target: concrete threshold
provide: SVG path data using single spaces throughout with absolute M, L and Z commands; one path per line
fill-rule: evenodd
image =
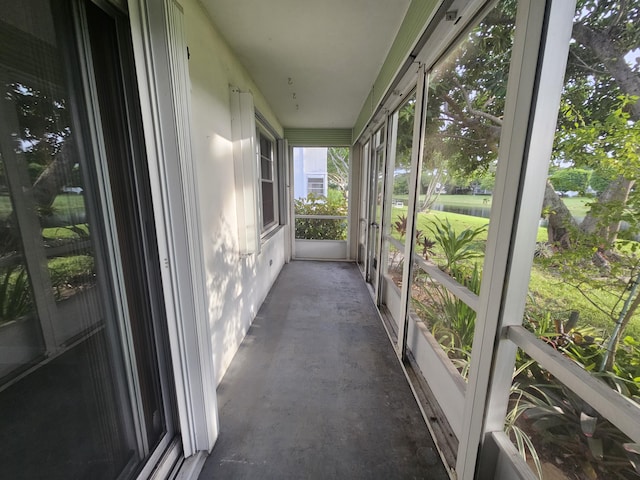
M 218 389 L 220 436 L 200 475 L 199 479 L 445 479 L 449 478 L 356 265 L 342 262 L 294 261 L 284 267 L 256 318 Z

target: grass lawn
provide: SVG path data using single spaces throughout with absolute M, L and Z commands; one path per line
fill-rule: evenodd
M 446 206 L 462 208 L 467 208 L 490 207 L 492 203 L 492 197 L 489 195 L 455 195 L 443 194 L 438 196 L 436 203 Z M 594 198 L 584 197 L 576 197 L 570 198 L 566 197 L 562 199 L 574 217 L 582 218 L 586 215 L 590 208 L 587 204 L 594 201 Z M 408 202 L 408 195 L 393 195 L 394 200 L 402 200 L 406 206 Z
M 459 232 L 467 228 L 475 229 L 489 224 L 489 220 L 485 218 L 440 211 L 432 211 L 418 214 L 417 229 L 428 233 L 428 225 L 436 219 L 441 220 L 447 219 L 454 229 Z M 394 207 L 392 211 L 392 225 L 402 215 L 407 215 L 407 207 Z M 547 241 L 547 229 L 541 226 L 538 230 L 537 241 L 542 242 Z M 487 237 L 487 231 L 477 237 L 480 240 L 486 241 Z
M 52 206 L 53 211 L 57 213 L 83 213 L 85 209 L 84 199 L 83 195 L 71 194 L 59 194 L 56 198 Z M 13 211 L 11 198 L 8 194 L 0 195 L 0 219 L 6 219 Z
M 611 318 L 597 309 L 577 290 L 552 273 L 534 264 L 531 274 L 529 286 L 529 300 L 536 309 L 551 312 L 552 318 L 564 321 L 568 319 L 570 311 L 575 310 L 580 312 L 579 327 L 591 326 L 596 328 L 599 335 L 605 331 L 610 333 L 613 327 Z M 488 219 L 446 212 L 432 211 L 419 214 L 416 227 L 429 237 L 431 236 L 427 226 L 436 219 L 447 220 L 458 233 L 467 228 L 473 229 L 489 224 Z M 640 312 L 635 315 L 625 333 L 635 338 L 640 337 Z M 597 302 L 603 305 L 614 304 L 616 296 L 611 292 L 599 291 Z M 487 231 L 478 236 L 474 246 L 479 253 L 484 253 Z M 407 215 L 407 207 L 394 207 L 392 211 L 392 225 L 402 215 Z M 537 242 L 543 242 L 547 240 L 547 232 L 545 227 L 538 228 Z M 436 247 L 433 259 L 434 263 L 444 263 L 442 250 Z M 392 230 L 392 235 L 398 237 L 398 233 Z M 456 197 L 474 197 L 461 195 Z M 573 202 L 579 206 L 580 202 Z M 483 261 L 481 256 L 478 261 Z
M 613 320 L 607 315 L 599 310 L 583 295 L 574 287 L 534 264 L 531 274 L 529 286 L 530 301 L 535 309 L 540 309 L 550 312 L 553 319 L 564 321 L 568 320 L 570 312 L 574 310 L 581 312 L 577 327 L 594 326 L 600 335 L 608 336 L 614 327 Z M 614 305 L 617 298 L 612 291 L 599 290 L 597 294 L 590 294 L 591 299 L 597 298 L 599 305 Z M 625 334 L 640 339 L 640 313 L 636 313 L 626 330 Z

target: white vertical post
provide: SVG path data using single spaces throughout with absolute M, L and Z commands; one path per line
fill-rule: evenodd
M 472 365 L 465 402 L 464 420 L 465 430 L 461 436 L 456 469 L 460 479 L 471 479 L 478 476 L 477 464 L 487 432 L 504 430 L 504 422 L 515 359 L 515 346 L 501 337 L 502 328 L 510 322 L 521 323 L 535 239 L 542 200 L 546 170 L 550 155 L 567 57 L 575 2 L 563 0 L 546 1 L 524 0 L 519 3 L 501 140 L 493 207 L 491 214 L 477 321 L 473 344 Z M 482 457 L 483 462 L 495 465 L 497 451 L 492 458 Z
M 211 348 L 205 290 L 203 254 L 196 171 L 190 145 L 190 95 L 186 45 L 182 7 L 174 0 L 156 1 L 138 0 L 129 2 L 133 43 L 149 169 L 163 284 L 178 414 L 184 454 L 187 457 L 199 451 L 208 451 L 212 449 L 218 433 L 218 421 L 213 359 Z
M 411 294 L 410 284 L 412 275 L 413 263 L 412 259 L 414 247 L 416 208 L 420 193 L 420 184 L 422 160 L 424 147 L 424 134 L 426 127 L 426 107 L 427 97 L 426 93 L 427 83 L 425 66 L 421 65 L 418 71 L 411 155 L 411 160 L 406 234 L 405 239 L 404 262 L 401 296 L 401 320 L 398 335 L 398 351 L 402 360 L 406 359 L 406 348 L 409 317 L 408 313 Z

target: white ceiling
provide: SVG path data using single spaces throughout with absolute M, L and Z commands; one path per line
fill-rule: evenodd
M 201 0 L 217 28 L 250 74 L 284 126 L 299 128 L 352 128 L 356 119 L 384 61 L 407 10 L 410 0 Z

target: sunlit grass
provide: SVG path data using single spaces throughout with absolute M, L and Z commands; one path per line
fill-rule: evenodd
M 55 199 L 51 209 L 54 213 L 63 214 L 77 214 L 85 212 L 84 196 L 76 194 L 60 194 Z M 11 197 L 7 194 L 0 195 L 0 219 L 6 219 L 11 214 L 13 210 Z
M 436 203 L 446 206 L 461 208 L 472 208 L 491 207 L 492 203 L 492 196 L 488 195 L 458 195 L 442 194 L 437 197 Z M 590 208 L 589 203 L 594 201 L 594 198 L 584 197 L 563 197 L 563 201 L 574 217 L 582 218 L 587 214 Z M 408 202 L 408 195 L 393 195 L 394 200 L 401 200 L 406 206 Z M 420 199 L 423 201 L 424 197 Z
M 529 290 L 530 296 L 529 300 L 539 310 L 551 312 L 555 319 L 566 321 L 571 311 L 575 310 L 580 312 L 579 325 L 584 326 L 589 325 L 609 334 L 613 328 L 613 322 L 611 317 L 598 310 L 591 302 L 574 287 L 568 284 L 552 272 L 546 271 L 534 264 L 531 274 Z M 431 234 L 427 227 L 436 220 L 442 221 L 447 220 L 458 233 L 467 228 L 473 229 L 488 225 L 489 219 L 439 211 L 431 211 L 418 214 L 416 228 L 429 238 Z M 617 298 L 616 292 L 608 291 L 598 291 L 598 304 L 612 306 Z M 627 328 L 626 334 L 637 338 L 640 334 L 640 314 L 636 314 Z M 474 246 L 479 253 L 484 253 L 488 230 L 478 236 Z M 407 215 L 407 207 L 394 207 L 392 211 L 392 225 L 403 215 Z M 437 263 L 443 263 L 442 250 L 436 245 L 431 260 Z M 539 227 L 536 242 L 547 242 L 547 230 L 543 227 Z M 398 239 L 398 233 L 392 227 L 391 234 Z M 481 264 L 484 256 L 475 260 Z

